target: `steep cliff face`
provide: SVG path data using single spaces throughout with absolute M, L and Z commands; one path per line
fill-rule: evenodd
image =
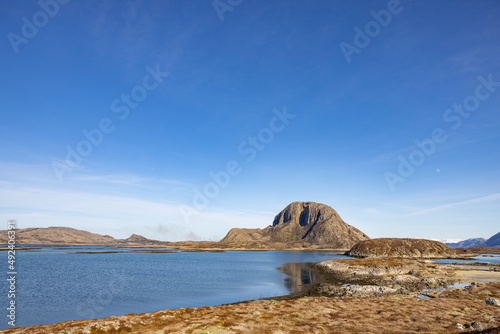
M 370 239 L 367 235 L 354 227 L 345 223 L 335 210 L 328 206 L 323 204 L 312 202 L 294 202 L 289 205 L 276 216 L 271 226 L 264 229 L 232 229 L 221 242 L 224 243 L 267 242 L 279 242 L 283 243 L 294 242 L 300 242 L 306 244 L 323 246 L 332 248 L 347 249 L 360 241 Z
M 360 241 L 369 239 L 368 236 L 353 226 L 346 224 L 334 209 L 326 205 L 312 202 L 293 202 L 277 215 L 274 220 L 271 229 L 269 229 L 270 240 L 282 242 L 300 240 L 313 244 L 320 245 L 331 245 L 336 248 L 349 248 Z
M 436 241 L 421 239 L 410 239 L 388 238 L 378 238 L 360 242 L 352 247 L 347 255 L 358 257 L 406 257 L 429 258 L 437 258 L 456 257 L 457 255 L 456 251 L 443 243 Z

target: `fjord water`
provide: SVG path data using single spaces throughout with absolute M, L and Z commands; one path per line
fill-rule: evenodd
M 444 264 L 457 263 L 457 264 L 464 263 L 475 263 L 500 264 L 500 254 L 482 254 L 482 256 L 471 257 L 470 259 L 465 259 L 461 260 L 457 259 L 437 259 L 433 261 Z
M 186 307 L 210 306 L 252 299 L 290 294 L 290 281 L 280 268 L 287 263 L 316 262 L 345 257 L 334 253 L 326 253 L 261 251 L 197 252 L 181 252 L 173 250 L 163 253 L 156 253 L 157 249 L 135 249 L 89 246 L 75 247 L 39 247 L 35 249 L 16 251 L 17 274 L 16 289 L 16 326 L 26 326 L 74 320 L 97 318 Z M 6 315 L 8 283 L 4 279 L 1 287 L 4 292 L 3 302 L 4 318 L 0 325 L 0 329 L 10 328 Z

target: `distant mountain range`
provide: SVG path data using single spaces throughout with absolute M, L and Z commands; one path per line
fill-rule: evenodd
M 477 247 L 482 244 L 485 243 L 486 239 L 482 238 L 473 238 L 465 240 L 464 240 L 454 243 L 444 243 L 447 245 L 452 248 L 464 248 Z
M 484 247 L 488 247 L 495 248 L 500 247 L 500 232 L 491 237 L 485 242 Z
M 103 245 L 107 244 L 111 245 L 124 244 L 138 244 L 142 245 L 165 244 L 167 243 L 148 239 L 139 235 L 134 234 L 126 239 L 116 239 L 108 235 L 102 235 L 72 228 L 64 227 L 49 227 L 47 228 L 34 228 L 16 229 L 16 243 L 24 244 L 77 245 L 87 244 L 92 245 Z M 8 234 L 6 230 L 0 231 L 0 243 L 5 244 L 8 240 Z
M 493 236 L 488 239 L 480 238 L 473 238 L 454 243 L 447 243 L 445 244 L 453 248 L 466 248 L 479 247 L 496 248 L 500 248 L 500 232 Z

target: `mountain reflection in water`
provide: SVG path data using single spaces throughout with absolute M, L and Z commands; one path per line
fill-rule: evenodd
M 283 267 L 278 268 L 284 273 L 290 276 L 285 279 L 286 287 L 293 293 L 297 293 L 301 292 L 309 287 L 310 285 L 321 282 L 321 276 L 315 271 L 311 267 L 312 263 L 286 263 Z

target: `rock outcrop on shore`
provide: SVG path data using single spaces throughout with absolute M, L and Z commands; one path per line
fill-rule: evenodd
M 226 237 L 221 240 L 221 244 L 236 244 L 256 242 L 270 242 L 289 243 L 298 242 L 308 245 L 316 245 L 331 248 L 344 249 L 348 249 L 360 241 L 370 239 L 366 234 L 354 227 L 345 223 L 336 211 L 327 205 L 313 202 L 294 202 L 290 204 L 275 217 L 272 225 L 262 229 L 251 229 L 235 228 L 230 230 Z
M 404 258 L 365 258 L 363 259 L 348 259 L 334 260 L 317 263 L 312 267 L 324 276 L 325 282 L 311 288 L 310 294 L 342 297 L 360 294 L 369 295 L 403 293 L 425 289 L 442 287 L 454 283 L 452 269 L 448 266 L 436 263 L 429 260 Z M 353 284 L 358 286 L 347 288 L 345 284 Z M 392 289 L 378 289 L 374 287 L 388 287 Z
M 456 251 L 443 243 L 437 241 L 422 239 L 379 238 L 378 238 L 369 240 L 363 241 L 353 246 L 347 254 L 349 256 L 365 258 L 366 257 L 393 257 L 438 258 L 456 257 L 458 256 Z
M 472 333 L 463 329 L 477 328 L 480 321 L 486 333 L 498 333 L 500 322 L 499 306 L 487 304 L 484 298 L 494 298 L 500 292 L 500 283 L 494 282 L 470 289 L 464 288 L 448 296 L 444 294 L 431 299 L 422 299 L 409 295 L 381 294 L 379 288 L 368 288 L 364 290 L 375 290 L 374 297 L 349 298 L 306 297 L 287 300 L 258 300 L 210 307 L 188 308 L 160 311 L 152 313 L 130 314 L 100 319 L 69 321 L 56 324 L 10 328 L 4 332 L 11 334 L 40 334 L 135 333 L 213 333 L 224 334 L 247 333 L 271 333 L 275 334 L 292 333 L 315 333 L 319 334 L 338 333 Z M 358 290 L 346 288 L 346 296 L 362 297 Z M 382 291 L 391 291 L 383 287 Z
M 116 239 L 108 235 L 102 235 L 72 228 L 66 227 L 50 227 L 46 228 L 34 228 L 16 229 L 16 243 L 25 244 L 65 245 L 80 245 L 84 244 L 101 245 L 130 244 L 142 244 L 140 245 L 163 243 L 158 241 L 148 239 L 139 235 L 134 234 L 130 237 L 126 239 Z M 8 237 L 7 231 L 0 231 L 0 243 L 7 243 Z

